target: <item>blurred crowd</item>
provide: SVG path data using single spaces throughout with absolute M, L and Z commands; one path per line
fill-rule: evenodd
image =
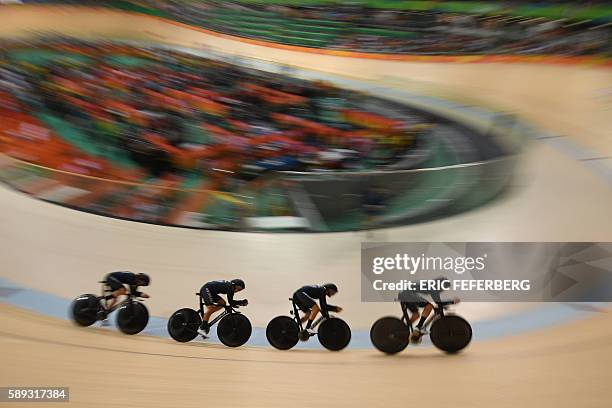
M 459 54 L 549 54 L 574 56 L 594 54 L 612 56 L 612 26 L 589 20 L 575 21 L 566 18 L 554 20 L 506 15 L 478 15 L 442 12 L 389 10 L 368 8 L 358 5 L 321 5 L 305 7 L 251 3 L 192 0 L 182 1 L 163 1 L 147 0 L 139 2 L 161 10 L 182 21 L 237 35 L 258 37 L 259 33 L 246 29 L 241 29 L 239 21 L 235 26 L 213 21 L 218 12 L 230 10 L 255 16 L 262 13 L 272 13 L 278 18 L 305 23 L 311 19 L 314 25 L 321 21 L 331 21 L 347 23 L 335 38 L 325 44 L 325 48 L 368 52 L 448 55 Z M 364 33 L 358 28 L 389 29 L 390 33 Z M 530 2 L 508 1 L 509 6 L 523 5 Z M 305 36 L 297 27 L 295 33 L 286 35 L 293 37 Z M 410 36 L 393 35 L 402 30 Z M 607 2 L 587 2 L 591 4 L 604 4 Z
M 226 181 L 230 179 L 252 180 L 270 171 L 315 171 L 358 170 L 388 165 L 400 161 L 414 145 L 416 138 L 428 133 L 432 126 L 429 120 L 411 110 L 392 108 L 384 101 L 338 88 L 326 83 L 308 82 L 274 73 L 260 71 L 224 62 L 162 49 L 143 48 L 107 43 L 78 43 L 71 41 L 52 45 L 40 45 L 31 50 L 61 53 L 56 57 L 40 62 L 16 61 L 11 47 L 3 50 L 0 68 L 0 91 L 11 96 L 37 117 L 61 130 L 63 126 L 85 135 L 88 143 L 95 145 L 103 157 L 118 157 L 127 152 L 129 159 L 155 177 L 174 172 L 189 171 Z M 19 53 L 29 50 L 21 45 Z
M 397 169 L 411 160 L 436 128 L 436 121 L 428 115 L 377 97 L 338 88 L 328 83 L 305 81 L 283 74 L 253 69 L 248 61 L 224 60 L 216 56 L 205 57 L 156 47 L 145 47 L 109 42 L 82 42 L 74 39 L 55 38 L 0 43 L 0 153 L 43 167 L 15 167 L 15 175 L 1 173 L 4 178 L 21 190 L 36 195 L 49 190 L 54 201 L 101 214 L 166 224 L 232 228 L 244 221 L 246 214 L 262 216 L 285 215 L 293 212 L 279 171 L 334 173 L 345 170 Z

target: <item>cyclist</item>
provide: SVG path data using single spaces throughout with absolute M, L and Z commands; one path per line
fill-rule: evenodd
M 334 296 L 339 291 L 336 285 L 332 283 L 327 283 L 323 285 L 306 285 L 295 291 L 292 298 L 296 305 L 305 314 L 301 319 L 302 324 L 307 320 L 306 330 L 310 329 L 312 324 L 318 313 L 320 310 L 324 317 L 329 317 L 328 311 L 330 310 L 338 313 L 342 311 L 341 307 L 327 304 L 326 297 Z M 316 300 L 320 303 L 317 305 Z
M 104 302 L 102 304 L 105 310 L 102 311 L 100 317 L 104 320 L 103 324 L 107 323 L 106 316 L 112 309 L 117 302 L 119 297 L 128 294 L 128 292 L 142 298 L 149 298 L 148 294 L 141 292 L 137 290 L 139 286 L 149 286 L 150 282 L 150 277 L 144 273 L 140 273 L 136 274 L 131 272 L 123 271 L 109 273 L 104 279 L 111 292 L 107 295 L 103 297 Z
M 207 337 L 210 327 L 208 322 L 212 314 L 222 309 L 227 304 L 231 306 L 239 305 L 244 306 L 248 305 L 248 300 L 233 300 L 233 294 L 245 289 L 245 282 L 241 279 L 234 279 L 230 281 L 225 280 L 211 281 L 204 284 L 200 290 L 200 295 L 206 307 L 201 325 L 198 330 L 199 334 L 204 337 Z M 227 297 L 227 302 L 220 296 L 220 294 L 225 294 Z
M 411 342 L 419 342 L 422 336 L 427 333 L 423 326 L 434 306 L 433 303 L 422 296 L 428 296 L 433 302 L 438 303 L 442 302 L 440 297 L 440 293 L 445 290 L 444 287 L 450 287 L 450 280 L 445 277 L 439 277 L 433 280 L 436 282 L 436 289 L 428 289 L 405 290 L 400 293 L 398 299 L 401 303 L 401 306 L 404 313 L 409 309 L 411 313 L 408 324 L 413 324 L 418 318 L 419 320 L 411 335 Z M 452 302 L 458 303 L 459 299 L 455 298 Z M 422 313 L 419 313 L 419 308 L 423 308 Z M 419 287 L 421 287 L 419 282 Z

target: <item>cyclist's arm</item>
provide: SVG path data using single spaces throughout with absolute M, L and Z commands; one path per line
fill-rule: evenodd
M 330 311 L 337 312 L 338 310 L 338 306 L 327 304 L 327 310 Z
M 460 303 L 458 298 L 442 300 L 439 293 L 434 294 L 431 295 L 433 301 L 439 305 L 445 306 L 447 305 Z
M 329 306 L 327 305 L 326 298 L 325 290 L 323 290 L 319 298 L 320 309 L 322 314 L 325 318 L 328 318 L 329 316 L 328 310 Z
M 143 293 L 138 291 L 138 286 L 136 285 L 129 285 L 129 290 L 130 294 L 132 294 L 137 297 L 141 297 L 139 296 Z
M 229 287 L 227 295 L 228 306 L 235 306 L 235 302 L 233 298 L 234 294 L 233 287 L 231 283 L 230 283 L 228 287 Z

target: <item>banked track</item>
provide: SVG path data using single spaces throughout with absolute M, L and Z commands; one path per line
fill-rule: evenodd
M 235 350 L 198 343 L 178 344 L 171 341 L 141 336 L 130 337 L 99 329 L 83 330 L 63 322 L 0 305 L 0 342 L 4 369 L 0 373 L 2 384 L 71 386 L 71 404 L 80 407 L 116 406 L 129 407 L 197 407 L 203 404 L 236 407 L 284 407 L 290 404 L 303 405 L 317 403 L 332 407 L 378 406 L 385 407 L 403 406 L 415 399 L 426 398 L 430 405 L 468 407 L 566 407 L 579 400 L 582 407 L 605 407 L 610 401 L 610 392 L 602 369 L 612 364 L 612 320 L 607 312 L 572 325 L 493 342 L 480 342 L 459 355 L 447 356 L 431 348 L 415 348 L 391 358 L 374 351 L 331 352 L 310 350 L 280 352 L 269 349 L 247 348 Z M 311 381 L 314 389 L 307 391 L 304 384 Z
M 610 314 L 593 310 L 591 318 L 504 339 L 475 342 L 460 356 L 447 357 L 432 348 L 411 349 L 391 359 L 370 350 L 347 350 L 338 354 L 315 350 L 296 350 L 284 353 L 265 348 L 230 349 L 201 343 L 183 344 L 145 336 L 126 337 L 114 332 L 77 328 L 64 321 L 49 318 L 0 304 L 0 342 L 3 367 L 0 384 L 71 386 L 73 406 L 190 406 L 213 405 L 264 407 L 320 403 L 331 406 L 398 406 L 425 399 L 435 406 L 566 406 L 605 407 L 612 397 L 604 373 L 612 358 Z M 154 315 L 167 316 L 175 309 L 195 303 L 192 293 L 205 279 L 243 276 L 249 283 L 248 296 L 253 306 L 246 310 L 256 326 L 262 327 L 274 315 L 287 313 L 286 295 L 299 283 L 336 280 L 342 289 L 337 302 L 347 308 L 344 316 L 354 329 L 366 330 L 375 318 L 396 312 L 392 305 L 366 305 L 359 302 L 359 244 L 366 234 L 330 234 L 322 236 L 251 234 L 180 230 L 107 219 L 54 206 L 2 188 L 0 203 L 0 276 L 21 285 L 66 298 L 96 290 L 95 282 L 107 271 L 122 268 L 149 271 L 154 277 L 149 306 Z M 513 241 L 609 241 L 612 237 L 610 184 L 598 168 L 550 144 L 536 142 L 523 158 L 523 168 L 508 195 L 480 210 L 436 222 L 378 232 L 369 239 L 395 241 Z M 36 25 L 35 30 L 65 30 L 91 37 L 118 35 L 137 40 L 151 39 L 191 46 L 207 44 L 269 60 L 291 60 L 304 65 L 307 58 L 293 51 L 271 50 L 211 36 L 179 26 L 149 20 L 148 26 L 134 16 L 63 8 L 61 13 L 27 7 L 0 13 L 0 32 L 26 33 L 27 23 Z M 399 74 L 425 72 L 437 83 L 431 89 L 462 79 L 462 86 L 473 89 L 472 96 L 515 108 L 521 100 L 530 105 L 529 119 L 590 147 L 607 160 L 607 121 L 586 122 L 581 109 L 552 110 L 551 80 L 530 82 L 535 102 L 511 90 L 499 93 L 499 82 L 484 79 L 480 65 L 438 66 L 404 63 Z M 560 76 L 555 86 L 579 105 L 594 87 L 609 83 L 609 71 L 564 67 L 577 80 L 569 90 L 563 88 Z M 390 72 L 383 60 L 377 69 L 365 74 L 365 65 L 348 58 L 322 59 L 319 68 L 383 83 L 380 72 Z M 517 306 L 465 304 L 458 311 L 472 320 L 519 310 Z M 507 67 L 508 88 L 523 88 L 516 77 L 538 79 L 549 66 Z M 322 400 L 322 389 L 331 391 L 329 400 Z M 315 384 L 315 393 L 305 391 L 307 383 Z M 502 64 L 496 64 L 498 76 L 507 68 Z M 602 118 L 599 104 L 593 116 Z M 559 67 L 550 69 L 553 79 Z

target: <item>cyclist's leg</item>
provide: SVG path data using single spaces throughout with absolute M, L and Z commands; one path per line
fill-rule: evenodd
M 423 308 L 420 319 L 416 327 L 418 330 L 422 330 L 422 328 L 427 318 L 433 309 L 433 305 L 429 302 L 423 302 L 418 305 Z
M 111 310 L 116 304 L 117 303 L 120 296 L 127 295 L 127 289 L 124 287 L 121 288 L 111 293 L 112 298 L 110 299 L 110 303 L 107 303 L 107 310 Z
M 306 314 L 301 318 L 302 323 L 307 320 L 306 330 L 310 328 L 314 319 L 320 310 L 318 304 L 311 297 L 304 293 L 297 293 L 294 297 L 295 304 Z
M 222 309 L 223 307 L 219 305 L 225 305 L 225 301 L 221 298 L 219 297 L 214 303 L 220 304 L 218 305 L 212 305 L 213 304 L 206 305 L 206 308 L 204 313 L 203 320 L 207 322 L 214 313 Z
M 319 305 L 315 302 L 315 303 L 312 307 L 310 314 L 308 318 L 308 322 L 306 328 L 306 329 L 310 329 L 310 326 L 311 328 L 313 322 L 318 314 L 320 310 L 320 309 Z
M 303 323 L 307 321 L 310 315 L 311 311 L 312 310 L 308 307 L 297 302 L 296 301 L 296 305 L 300 311 L 304 313 L 302 317 L 300 317 L 300 322 Z
M 221 309 L 222 309 L 222 306 L 217 306 L 216 304 L 224 305 L 225 301 L 217 294 L 212 294 L 210 290 L 206 285 L 201 288 L 200 292 L 205 308 L 200 329 L 207 331 L 209 328 L 208 322 L 212 314 Z
M 303 304 L 300 299 L 299 292 L 295 292 L 292 296 L 292 299 L 295 306 L 296 306 L 298 310 L 296 318 L 299 318 L 301 323 L 304 323 L 308 318 L 310 314 L 310 308 Z M 302 314 L 304 315 L 300 316 L 300 312 L 304 313 Z
M 111 276 L 108 276 L 106 279 L 107 284 L 110 288 L 111 292 L 110 295 L 106 296 L 106 309 L 110 310 L 114 307 L 117 302 L 119 297 L 127 294 L 127 289 L 122 282 Z
M 412 325 L 420 317 L 419 310 L 418 306 L 424 299 L 415 292 L 410 290 L 404 290 L 399 295 L 398 300 L 400 300 L 403 313 L 404 317 L 408 315 L 406 311 L 409 310 L 411 315 L 407 318 L 407 324 Z
M 411 312 L 410 315 L 408 323 L 410 325 L 414 323 L 420 316 L 418 307 L 416 303 L 414 302 L 405 302 L 405 307 Z

